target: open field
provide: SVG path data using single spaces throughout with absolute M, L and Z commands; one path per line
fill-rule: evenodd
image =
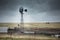
M 50 37 L 50 36 L 38 35 L 34 36 L 36 35 L 12 35 L 10 38 L 10 35 L 4 34 L 0 34 L 0 40 L 60 40 L 60 38 Z M 24 23 L 24 27 L 29 28 L 60 28 L 60 23 Z M 18 25 L 19 23 L 0 23 L 0 27 L 10 27 L 11 28 L 18 27 Z M 21 25 L 22 24 L 20 24 L 20 25 Z
M 33 27 L 40 28 L 60 28 L 60 23 L 24 23 L 24 27 L 31 28 L 35 28 Z M 13 28 L 14 27 L 18 27 L 18 25 L 19 23 L 0 23 L 0 27 L 9 27 Z M 21 25 L 22 24 L 20 24 L 20 25 Z
M 1 35 L 0 33 L 1 37 L 0 35 L 0 40 L 60 40 L 60 38 L 56 38 L 48 36 L 40 35 L 7 35 L 5 34 Z
M 0 40 L 60 40 L 60 39 L 36 39 L 24 38 L 0 38 Z

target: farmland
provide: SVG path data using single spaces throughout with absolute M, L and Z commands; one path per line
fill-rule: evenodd
M 5 34 L 1 35 L 0 33 L 1 37 L 0 35 L 0 40 L 60 40 L 60 38 L 50 37 L 50 36 L 38 35 L 3 35 Z
M 34 27 L 41 28 L 60 28 L 60 23 L 24 23 L 24 27 L 31 28 L 31 27 L 34 28 Z M 13 28 L 14 27 L 18 27 L 18 24 L 20 24 L 21 27 L 21 24 L 20 23 L 0 23 L 0 27 L 9 27 Z
M 0 40 L 8 40 L 6 39 L 10 40 L 14 39 L 12 40 L 60 40 L 60 38 L 51 37 L 51 36 L 39 35 L 12 35 L 10 39 L 10 36 L 7 34 L 0 34 Z M 60 23 L 24 23 L 24 27 L 29 28 L 60 28 Z M 18 27 L 18 25 L 19 23 L 0 23 L 0 27 L 10 27 L 11 28 Z M 20 23 L 20 26 L 19 27 L 22 25 Z

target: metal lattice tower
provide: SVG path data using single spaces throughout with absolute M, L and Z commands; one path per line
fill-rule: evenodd
M 23 14 L 24 11 L 27 12 L 27 9 L 24 9 L 22 6 L 21 8 L 20 6 L 19 11 L 21 14 L 21 26 L 19 27 L 24 28 L 24 20 L 23 16 L 24 12 Z

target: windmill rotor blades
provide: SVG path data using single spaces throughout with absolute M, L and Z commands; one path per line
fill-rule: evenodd
M 23 13 L 23 7 L 20 7 L 19 12 L 22 13 Z
M 25 9 L 22 7 L 20 7 L 19 11 L 22 15 L 24 11 L 27 12 L 27 9 Z

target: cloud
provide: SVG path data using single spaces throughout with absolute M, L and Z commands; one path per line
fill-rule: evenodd
M 50 6 L 50 10 L 60 10 L 60 0 L 49 0 L 48 6 L 49 5 Z
M 24 8 L 27 8 L 28 12 L 24 14 L 28 14 L 32 16 L 28 16 L 26 15 L 25 17 L 28 17 L 26 19 L 29 19 L 29 20 L 32 19 L 32 21 L 46 21 L 46 20 L 49 21 L 49 20 L 52 20 L 53 21 L 53 18 L 54 18 L 54 20 L 57 20 L 57 21 L 60 20 L 59 18 L 60 16 L 59 15 L 60 15 L 60 12 L 59 11 L 60 11 L 60 0 L 0 0 L 0 19 L 2 21 L 3 20 L 4 21 L 4 18 L 6 22 L 8 18 L 8 21 L 10 21 L 10 19 L 12 20 L 13 22 L 14 20 L 17 21 L 19 19 L 20 20 L 18 17 L 20 17 L 20 13 L 19 13 L 19 7 L 23 6 Z M 46 12 L 47 14 L 45 14 Z M 40 16 L 39 14 L 41 14 Z M 16 17 L 15 19 L 14 17 Z M 31 18 L 29 19 L 29 17 Z M 39 19 L 39 17 L 41 18 Z M 46 17 L 46 19 L 44 19 Z M 42 17 L 43 16 L 43 18 Z M 9 19 L 9 18 L 11 18 Z M 47 12 L 48 12 L 48 13 Z M 19 15 L 19 16 L 18 15 Z M 8 17 L 7 17 L 8 16 Z M 47 16 L 47 17 L 46 16 Z M 53 17 L 54 16 L 54 17 Z M 56 16 L 56 17 L 55 16 Z M 53 18 L 52 18 L 53 17 Z M 49 19 L 50 18 L 50 19 Z M 16 19 L 17 19 L 17 20 Z

